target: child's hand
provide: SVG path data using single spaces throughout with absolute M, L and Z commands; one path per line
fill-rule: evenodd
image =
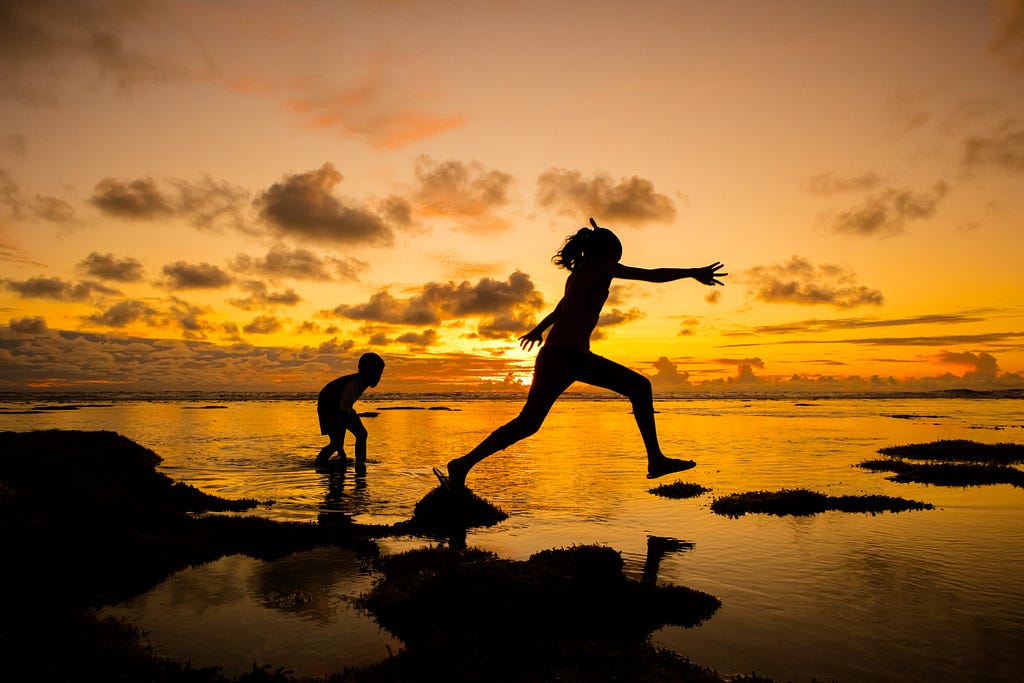
M 716 272 L 725 266 L 719 262 L 703 267 L 695 269 L 692 277 L 703 284 L 711 286 L 716 285 L 725 285 L 716 278 L 727 276 L 729 274 Z
M 535 344 L 543 344 L 543 339 L 542 332 L 535 328 L 519 338 L 521 348 L 530 352 Z

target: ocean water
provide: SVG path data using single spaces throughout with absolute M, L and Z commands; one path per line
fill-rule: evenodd
M 547 548 L 599 542 L 622 552 L 629 572 L 639 577 L 657 538 L 681 541 L 659 559 L 657 579 L 713 593 L 724 605 L 706 624 L 690 629 L 671 627 L 653 632 L 651 641 L 725 673 L 757 673 L 781 680 L 898 681 L 1016 681 L 1024 667 L 1024 490 L 1007 485 L 963 488 L 900 484 L 855 466 L 884 446 L 948 439 L 1024 443 L 1024 400 L 1010 398 L 704 398 L 656 400 L 659 433 L 665 454 L 696 459 L 696 470 L 647 481 L 642 445 L 626 400 L 565 397 L 554 408 L 540 433 L 483 462 L 469 477 L 470 488 L 511 515 L 502 525 L 468 532 L 466 543 L 518 560 Z M 367 475 L 318 471 L 311 465 L 326 439 L 318 434 L 314 400 L 192 396 L 186 399 L 91 400 L 74 404 L 9 401 L 0 403 L 0 429 L 21 431 L 53 428 L 114 430 L 159 453 L 164 473 L 216 495 L 274 501 L 253 513 L 290 522 L 343 514 L 363 523 L 408 519 L 416 502 L 437 485 L 430 468 L 466 451 L 519 410 L 521 401 L 434 396 L 362 400 L 358 408 L 379 413 L 363 420 L 370 433 Z M 267 563 L 236 555 L 179 573 L 147 594 L 107 610 L 142 626 L 157 651 L 199 665 L 223 665 L 227 673 L 241 673 L 256 661 L 314 676 L 380 659 L 402 647 L 351 602 L 373 584 L 369 562 L 346 550 L 322 549 Z M 714 497 L 739 492 L 800 487 L 831 494 L 885 494 L 933 503 L 933 510 L 873 515 L 832 512 L 806 517 L 747 516 L 728 519 L 709 510 Z M 676 481 L 698 482 L 712 491 L 694 499 L 671 500 L 648 493 L 654 485 Z M 382 552 L 394 552 L 446 539 L 399 538 L 380 541 Z

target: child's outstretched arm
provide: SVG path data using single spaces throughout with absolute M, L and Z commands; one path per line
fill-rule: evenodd
M 519 338 L 521 348 L 528 351 L 532 350 L 534 344 L 543 344 L 543 332 L 555 322 L 562 308 L 562 301 L 560 300 L 553 311 L 538 323 L 538 325 L 529 332 Z
M 658 283 L 668 282 L 686 278 L 692 278 L 703 284 L 711 286 L 716 285 L 725 285 L 718 278 L 727 276 L 728 273 L 717 272 L 724 267 L 719 261 L 707 266 L 696 268 L 664 268 L 646 269 L 616 264 L 613 273 L 613 277 L 622 279 L 637 280 Z

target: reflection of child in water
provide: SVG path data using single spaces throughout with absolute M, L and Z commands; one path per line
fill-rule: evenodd
M 670 458 L 662 453 L 656 433 L 651 383 L 645 376 L 590 351 L 590 337 L 596 326 L 614 278 L 662 283 L 690 277 L 708 286 L 724 284 L 717 279 L 728 274 L 718 272 L 723 266 L 719 262 L 700 268 L 670 268 L 642 269 L 621 264 L 622 244 L 613 232 L 599 226 L 591 219 L 593 229 L 584 228 L 568 238 L 552 261 L 569 272 L 563 297 L 552 312 L 520 340 L 523 349 L 531 350 L 535 344 L 542 344 L 536 360 L 533 378 L 526 402 L 519 416 L 497 429 L 471 452 L 447 463 L 447 474 L 434 467 L 434 472 L 445 486 L 461 489 L 471 468 L 487 457 L 533 434 L 539 429 L 556 399 L 576 380 L 609 389 L 629 398 L 647 453 L 649 479 L 695 467 L 695 461 Z M 542 334 L 549 326 L 551 330 L 545 342 Z
M 358 359 L 358 373 L 336 378 L 323 387 L 318 396 L 317 410 L 321 433 L 329 437 L 329 443 L 321 450 L 316 459 L 317 465 L 327 461 L 337 451 L 342 462 L 346 459 L 343 448 L 346 431 L 352 432 L 355 438 L 355 458 L 357 468 L 365 468 L 367 432 L 354 408 L 354 403 L 368 387 L 376 387 L 380 381 L 385 365 L 383 359 L 375 353 L 365 353 Z

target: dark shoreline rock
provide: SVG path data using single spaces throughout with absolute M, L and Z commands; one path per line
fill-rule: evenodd
M 934 442 L 883 447 L 878 452 L 889 457 L 882 459 L 872 459 L 861 462 L 856 466 L 873 471 L 882 471 L 894 473 L 887 479 L 900 483 L 919 483 L 943 486 L 956 486 L 961 487 L 1008 484 L 1024 489 L 1024 473 L 1012 465 L 1024 463 L 1024 445 L 1011 443 L 985 444 L 967 440 L 940 440 Z
M 228 501 L 174 481 L 156 471 L 159 455 L 115 433 L 50 430 L 24 433 L 0 432 L 0 531 L 6 547 L 0 578 L 6 594 L 0 632 L 4 677 L 13 680 L 57 681 L 82 679 L 227 682 L 220 669 L 199 669 L 151 654 L 136 630 L 123 622 L 95 617 L 95 608 L 142 594 L 178 570 L 237 553 L 265 560 L 330 544 L 345 547 L 372 558 L 380 554 L 372 538 L 443 528 L 457 537 L 459 515 L 473 514 L 462 522 L 493 523 L 505 513 L 471 494 L 455 499 L 440 489 L 427 495 L 411 521 L 386 526 L 276 522 L 258 517 L 209 514 L 213 510 L 249 510 L 257 501 Z M 662 624 L 692 625 L 710 617 L 719 604 L 714 597 L 678 586 L 642 585 L 623 576 L 621 556 L 609 547 L 545 551 L 522 563 L 454 546 L 381 558 L 382 579 L 364 599 L 383 625 L 407 639 L 404 651 L 376 665 L 331 674 L 328 681 L 545 680 L 605 681 L 611 676 L 638 681 L 667 680 L 722 683 L 721 675 L 646 643 L 646 633 Z M 292 681 L 288 670 L 254 666 L 254 670 L 234 681 Z M 515 637 L 518 647 L 509 647 L 505 637 Z M 472 642 L 471 653 L 460 647 Z

